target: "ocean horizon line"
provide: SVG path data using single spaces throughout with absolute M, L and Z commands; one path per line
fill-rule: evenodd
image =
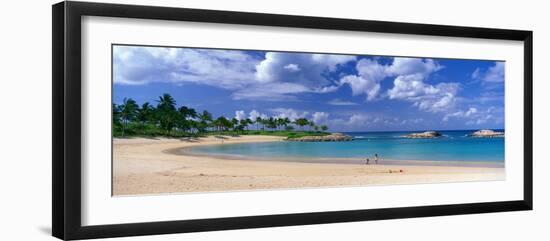
M 474 132 L 480 130 L 487 129 L 497 131 L 505 131 L 505 129 L 503 128 L 481 128 L 479 129 L 431 129 L 411 130 L 379 130 L 359 131 L 338 131 L 340 130 L 330 131 L 331 132 L 352 133 L 382 133 L 401 132 L 419 132 L 432 131 L 445 132 L 470 131 Z

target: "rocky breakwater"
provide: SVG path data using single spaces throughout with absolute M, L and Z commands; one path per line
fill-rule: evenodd
M 485 129 L 481 130 L 479 130 L 470 134 L 469 136 L 472 137 L 491 138 L 498 137 L 504 137 L 504 132 L 499 132 L 491 130 Z
M 290 138 L 286 140 L 290 141 L 309 142 L 333 142 L 346 141 L 350 141 L 354 139 L 350 136 L 340 133 L 331 133 L 333 134 L 322 136 L 307 136 L 296 138 Z
M 425 132 L 417 133 L 413 133 L 405 135 L 404 137 L 409 138 L 435 138 L 443 136 L 440 133 L 436 131 L 427 131 Z

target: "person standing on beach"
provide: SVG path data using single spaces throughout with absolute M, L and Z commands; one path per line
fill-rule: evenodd
M 375 154 L 375 164 L 378 164 L 378 159 L 379 161 L 378 155 L 379 154 Z
M 366 165 L 368 165 L 370 161 L 369 158 L 366 158 Z

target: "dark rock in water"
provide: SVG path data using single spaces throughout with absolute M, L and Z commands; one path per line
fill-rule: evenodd
M 340 141 L 350 141 L 354 139 L 351 136 L 345 135 L 341 133 L 332 133 L 332 134 L 324 136 L 307 136 L 296 138 L 286 139 L 289 141 L 311 142 L 322 142 L 329 141 L 327 142 Z
M 440 133 L 436 131 L 428 131 L 424 132 L 418 133 L 413 133 L 405 135 L 406 138 L 434 138 L 442 136 L 441 133 Z
M 500 137 L 504 137 L 504 132 L 498 132 L 491 130 L 486 129 L 482 129 L 472 133 L 468 136 L 473 137 L 483 137 L 487 138 Z

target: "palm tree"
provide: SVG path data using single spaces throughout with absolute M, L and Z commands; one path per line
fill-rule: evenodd
M 157 100 L 158 104 L 157 103 L 157 108 L 161 110 L 175 110 L 176 102 L 170 94 L 169 94 L 166 93 L 161 96 L 159 96 L 159 100 Z
M 297 125 L 300 126 L 300 129 L 303 130 L 303 126 L 305 126 L 309 124 L 309 121 L 307 119 L 303 118 L 298 118 L 300 119 L 297 119 L 293 122 Z
M 138 111 L 138 106 L 134 100 L 130 98 L 124 98 L 123 100 L 123 104 L 119 106 L 120 110 L 120 118 L 122 122 L 122 136 L 124 136 L 126 127 L 127 127 L 128 123 L 132 121 L 136 118 Z
M 187 106 L 182 106 L 177 110 L 181 113 L 185 119 L 190 118 L 194 118 L 198 117 L 198 115 L 195 109 L 186 107 Z
M 274 121 L 276 121 L 277 130 L 279 130 L 279 127 L 282 126 L 283 126 L 284 122 L 284 118 L 278 118 Z
M 262 124 L 263 123 L 263 119 L 261 117 L 257 117 L 255 121 L 257 130 L 261 130 L 259 128 L 259 124 Z M 262 128 L 263 130 L 263 127 Z
M 248 126 L 253 124 L 254 122 L 249 118 L 247 118 L 246 121 L 246 126 L 247 132 L 249 130 L 248 127 Z
M 222 120 L 223 125 L 225 130 L 228 130 L 233 128 L 234 123 L 233 121 L 228 119 L 224 117 Z
M 290 123 L 291 125 L 291 122 L 289 118 L 285 117 L 282 122 L 282 124 L 285 128 L 286 130 L 286 128 Z
M 277 127 L 277 123 L 275 119 L 272 117 L 270 117 L 267 121 L 266 125 L 268 128 L 273 130 L 274 129 Z
M 207 122 L 211 122 L 212 120 L 212 114 L 205 110 L 200 114 L 199 115 L 199 119 L 200 119 Z
M 172 131 L 177 135 L 191 133 L 189 134 L 202 133 L 215 130 L 220 131 L 239 131 L 245 133 L 249 131 L 250 125 L 255 124 L 256 129 L 274 131 L 284 130 L 289 131 L 300 128 L 301 131 L 305 131 L 304 126 L 309 126 L 309 131 L 314 131 L 319 132 L 328 130 L 328 126 L 325 125 L 319 126 L 305 118 L 300 118 L 292 121 L 288 118 L 283 118 L 259 116 L 252 120 L 248 118 L 239 120 L 235 118 L 229 119 L 223 116 L 221 116 L 214 120 L 212 114 L 205 110 L 199 113 L 194 109 L 189 107 L 183 106 L 178 107 L 174 98 L 169 94 L 162 94 L 156 101 L 155 106 L 147 102 L 143 103 L 140 107 L 132 98 L 125 98 L 120 105 L 112 104 L 113 131 L 117 134 L 122 133 L 122 136 L 136 134 L 153 134 L 170 136 Z
M 121 124 L 120 121 L 120 106 L 119 106 L 114 103 L 112 105 L 113 118 L 113 122 L 114 126 L 117 126 Z
M 235 129 L 241 132 L 244 132 L 245 129 L 249 130 L 248 129 L 248 123 L 247 119 L 240 119 L 242 120 L 238 120 L 238 124 L 234 127 Z
M 191 129 L 196 125 L 193 120 L 188 119 L 190 118 L 194 118 L 198 117 L 197 113 L 193 108 L 189 108 L 185 106 L 181 106 L 178 110 L 180 117 L 178 122 L 179 124 L 179 128 L 180 128 L 185 131 L 187 131 Z
M 171 129 L 173 128 L 176 123 L 178 119 L 178 114 L 176 110 L 176 103 L 172 96 L 168 94 L 164 94 L 159 97 L 157 108 L 157 117 L 160 123 L 160 127 L 165 130 L 169 134 Z
M 229 128 L 231 124 L 232 123 L 223 116 L 219 116 L 214 122 L 214 124 L 217 128 L 219 132 L 221 130 L 226 130 L 226 128 Z
M 242 127 L 238 129 L 246 129 L 248 132 L 248 125 L 253 123 L 252 122 L 250 119 L 241 119 L 239 122 L 239 126 Z
M 231 128 L 235 131 L 239 124 L 239 120 L 235 118 L 232 118 L 231 120 L 231 124 L 230 128 Z
M 205 110 L 198 116 L 200 120 L 200 121 L 197 126 L 200 133 L 201 132 L 205 132 L 209 125 L 210 126 L 212 122 L 212 114 Z
M 216 131 L 220 131 L 221 122 L 219 118 L 217 119 L 212 121 L 212 125 Z
M 149 123 L 153 122 L 154 114 L 155 110 L 154 107 L 149 104 L 149 102 L 144 102 L 141 107 L 138 111 L 137 118 L 142 124 Z

